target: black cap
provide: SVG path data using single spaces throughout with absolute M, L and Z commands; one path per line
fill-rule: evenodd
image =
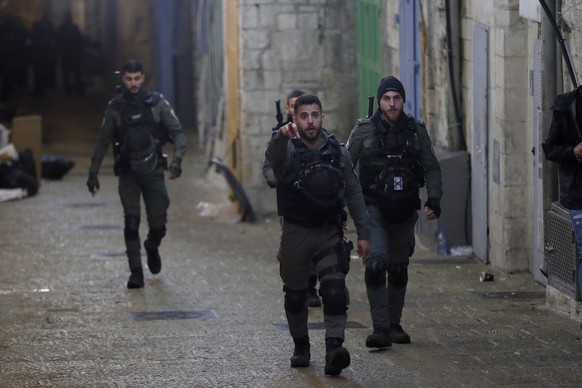
M 404 102 L 406 98 L 405 95 L 405 91 L 403 86 L 401 82 L 396 77 L 392 76 L 388 76 L 381 80 L 377 90 L 377 100 L 379 105 L 382 96 L 388 91 L 394 91 L 398 93 L 402 96 Z

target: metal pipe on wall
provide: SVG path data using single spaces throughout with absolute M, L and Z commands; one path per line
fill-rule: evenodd
M 461 67 L 457 62 L 460 57 L 459 41 L 460 37 L 459 30 L 459 4 L 458 0 L 452 0 L 453 4 L 451 8 L 451 0 L 445 0 L 446 28 L 447 47 L 449 76 L 451 85 L 451 94 L 454 110 L 454 128 L 457 129 L 456 134 L 453 135 L 453 139 L 458 139 L 454 148 L 460 150 L 467 150 L 466 138 L 463 127 L 463 120 L 460 105 L 460 94 L 457 85 L 457 81 L 461 79 Z M 453 39 L 458 49 L 454 53 L 454 46 Z

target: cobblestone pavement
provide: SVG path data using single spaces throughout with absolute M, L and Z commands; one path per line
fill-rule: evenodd
M 380 350 L 369 350 L 364 345 L 371 326 L 360 261 L 354 260 L 347 281 L 351 296 L 346 341 L 353 363 L 338 377 L 324 376 L 324 344 L 321 308 L 309 309 L 312 361 L 310 368 L 292 369 L 289 362 L 293 346 L 286 328 L 282 289 L 275 257 L 280 230 L 276 218 L 262 219 L 254 224 L 240 223 L 223 178 L 207 168 L 204 152 L 192 145 L 185 161 L 183 178 L 168 183 L 171 200 L 167 235 L 160 250 L 164 263 L 160 275 L 146 274 L 146 287 L 131 291 L 125 287 L 129 273 L 123 251 L 123 218 L 109 159 L 102 169 L 100 193 L 93 199 L 84 186 L 94 137 L 103 106 L 96 113 L 68 107 L 62 123 L 50 132 L 57 140 L 47 145 L 46 152 L 73 157 L 77 166 L 60 181 L 44 181 L 38 196 L 0 204 L 0 387 L 381 387 L 477 387 L 494 386 L 525 387 L 582 386 L 581 323 L 546 308 L 546 289 L 526 273 L 506 274 L 493 270 L 473 257 L 440 257 L 419 247 L 412 260 L 408 295 L 402 322 L 413 343 Z M 494 282 L 479 282 L 479 271 L 494 273 Z

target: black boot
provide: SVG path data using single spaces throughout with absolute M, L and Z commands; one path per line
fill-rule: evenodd
M 139 268 L 131 270 L 131 274 L 128 281 L 127 286 L 128 289 L 143 288 L 144 286 L 144 278 L 143 271 L 141 267 L 139 267 Z
M 349 366 L 351 361 L 349 352 L 346 348 L 342 347 L 343 339 L 339 338 L 326 338 L 326 353 L 325 374 L 333 376 L 339 375 L 341 371 Z
M 409 335 L 405 332 L 400 324 L 391 324 L 390 327 L 390 334 L 391 340 L 393 343 L 402 344 L 406 344 L 411 343 L 411 339 Z
M 152 274 L 158 274 L 161 270 L 161 258 L 157 247 L 153 247 L 153 245 L 146 239 L 144 242 L 144 247 L 146 251 L 148 268 Z
M 369 335 L 366 340 L 366 347 L 371 348 L 382 348 L 391 347 L 392 343 L 389 329 L 381 328 L 375 328 L 372 334 Z
M 301 338 L 293 338 L 295 345 L 294 351 L 292 356 L 290 360 L 291 362 L 291 367 L 295 368 L 298 367 L 305 367 L 309 366 L 310 360 L 310 347 L 309 338 L 310 337 L 306 336 Z

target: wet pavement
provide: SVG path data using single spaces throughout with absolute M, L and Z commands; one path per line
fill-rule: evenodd
M 275 217 L 252 224 L 240 222 L 223 177 L 207 167 L 206 153 L 195 145 L 195 133 L 188 133 L 191 142 L 181 179 L 167 183 L 171 201 L 167 236 L 160 250 L 163 266 L 159 276 L 146 272 L 146 288 L 128 291 L 126 284 L 129 273 L 123 247 L 123 217 L 109 158 L 100 174 L 101 190 L 93 199 L 85 187 L 90 155 L 104 105 L 93 104 L 91 109 L 70 100 L 52 120 L 45 153 L 65 155 L 76 162 L 75 168 L 60 181 L 43 181 L 38 196 L 0 204 L 0 387 L 299 387 L 475 387 L 496 386 L 523 387 L 582 386 L 581 323 L 546 307 L 546 289 L 527 273 L 503 274 L 472 257 L 442 257 L 418 247 L 410 267 L 410 281 L 402 323 L 413 343 L 374 351 L 364 346 L 371 324 L 360 262 L 354 259 L 347 280 L 351 299 L 345 345 L 351 353 L 352 363 L 338 378 L 324 375 L 324 334 L 321 308 L 309 309 L 312 360 L 310 368 L 291 369 L 289 361 L 293 346 L 286 327 L 282 289 L 275 257 L 279 236 L 279 224 Z M 478 280 L 481 270 L 495 275 L 491 283 Z M 148 231 L 142 221 L 142 241 Z

